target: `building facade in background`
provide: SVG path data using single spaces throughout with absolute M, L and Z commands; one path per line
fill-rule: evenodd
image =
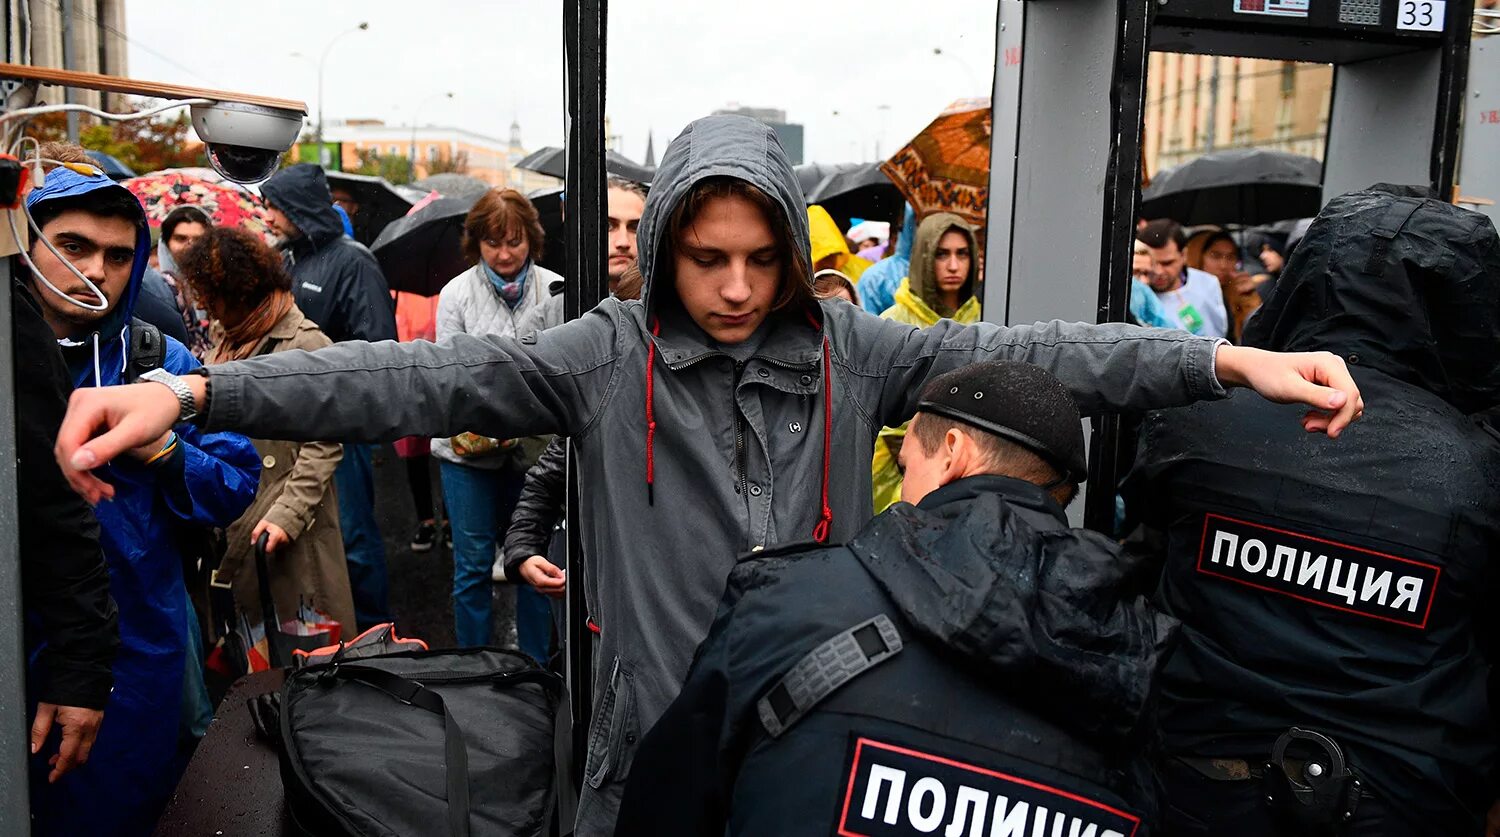
M 1143 139 L 1147 172 L 1152 175 L 1215 150 L 1251 147 L 1276 149 L 1323 159 L 1328 129 L 1333 73 L 1332 65 L 1173 53 L 1152 53 L 1149 60 Z
M 496 186 L 516 188 L 524 193 L 537 189 L 559 185 L 555 178 L 516 168 L 514 164 L 529 153 L 521 144 L 520 124 L 512 123 L 508 141 L 461 128 L 430 125 L 413 126 L 387 124 L 380 119 L 351 119 L 347 120 L 330 120 L 324 134 L 325 143 L 337 143 L 340 149 L 340 169 L 350 172 L 359 168 L 361 151 L 410 159 L 415 153 L 414 166 L 416 180 L 428 176 L 435 164 L 449 164 L 461 157 L 466 158 L 466 174 Z M 439 170 L 450 170 L 440 165 Z
M 804 125 L 788 122 L 786 111 L 772 108 L 741 107 L 732 102 L 728 107 L 714 111 L 715 115 L 724 114 L 746 116 L 760 121 L 773 129 L 792 165 L 801 165 L 804 161 Z
M 124 76 L 128 74 L 125 10 L 125 0 L 5 0 L 6 36 L 10 41 L 10 55 L 25 56 L 23 44 L 26 16 L 23 12 L 29 11 L 32 35 L 30 61 L 23 62 L 35 66 Z M 72 102 L 112 111 L 125 109 L 126 103 L 121 95 L 74 89 Z M 62 104 L 66 99 L 62 87 L 42 86 L 39 95 L 42 101 Z M 64 33 L 70 29 L 72 50 L 65 64 Z M 68 20 L 64 20 L 63 7 L 68 7 L 71 13 Z

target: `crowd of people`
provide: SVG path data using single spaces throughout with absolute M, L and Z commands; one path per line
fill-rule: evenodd
M 1252 525 L 1213 477 L 1172 471 L 1175 420 L 1237 422 L 1247 458 L 1258 444 L 1337 450 L 1297 496 L 1358 495 L 1359 447 L 1339 438 L 1364 413 L 1362 394 L 1412 377 L 1379 365 L 1370 334 L 1357 356 L 1338 340 L 1288 338 L 1322 310 L 1285 304 L 1282 252 L 1265 246 L 1252 264 L 1230 233 L 1143 222 L 1133 252 L 1129 324 L 1002 326 L 981 322 L 983 237 L 961 216 L 940 212 L 842 228 L 803 194 L 770 128 L 738 116 L 695 121 L 668 149 L 650 187 L 611 177 L 607 187 L 609 297 L 578 320 L 563 319 L 563 277 L 537 264 L 548 246 L 534 205 L 516 190 L 492 188 L 464 218 L 461 245 L 472 267 L 450 280 L 435 301 L 392 295 L 372 253 L 352 239 L 321 168 L 294 164 L 261 185 L 277 246 L 185 207 L 166 217 L 154 250 L 140 204 L 62 145 L 43 146 L 49 176 L 26 200 L 40 232 L 13 291 L 18 351 L 34 389 L 17 390 L 34 450 L 57 450 L 57 461 L 23 458 L 23 555 L 27 569 L 36 834 L 149 834 L 207 721 L 202 569 L 232 588 L 237 612 L 254 624 L 268 594 L 280 619 L 310 611 L 353 634 L 394 618 L 373 492 L 372 446 L 401 439 L 418 508 L 414 550 L 452 538 L 454 631 L 459 646 L 491 643 L 493 582 L 515 582 L 518 645 L 541 665 L 555 664 L 568 566 L 555 534 L 564 511 L 567 440 L 579 478 L 584 597 L 596 645 L 596 706 L 574 833 L 771 833 L 883 827 L 891 833 L 1067 833 L 1281 833 L 1232 807 L 1266 795 L 1257 776 L 1212 777 L 1197 767 L 1241 757 L 1258 770 L 1278 733 L 1299 723 L 1358 726 L 1359 712 L 1324 711 L 1319 694 L 1288 704 L 1275 687 L 1285 662 L 1235 657 L 1236 691 L 1203 693 L 1225 670 L 1214 612 L 1169 571 L 1158 599 L 1147 568 L 1169 566 L 1217 520 L 1287 533 L 1300 525 L 1295 503 L 1266 500 Z M 1069 527 L 1063 512 L 1087 474 L 1079 414 L 1150 413 L 1132 516 L 1161 531 L 1149 550 Z M 1494 799 L 1458 773 L 1496 767 L 1490 745 L 1382 773 L 1381 743 L 1335 733 L 1362 778 L 1361 834 L 1416 834 L 1393 774 L 1428 782 L 1422 817 L 1466 825 Z M 1235 747 L 1170 724 L 1203 701 L 1258 700 L 1259 724 Z M 790 674 L 840 654 L 854 666 L 821 693 Z M 1476 662 L 1457 628 L 1421 652 L 1445 666 Z M 1210 544 L 1214 562 L 1231 536 L 1246 568 L 1257 530 L 1229 527 Z M 1253 625 L 1302 618 L 1277 599 L 1239 616 Z M 1429 714 L 1462 734 L 1489 735 L 1472 711 Z M 1428 406 L 1472 450 L 1493 454 L 1447 414 L 1439 391 Z M 1500 509 L 1470 478 L 1450 504 Z M 1362 671 L 1361 688 L 1393 688 L 1406 674 Z M 255 549 L 270 555 L 270 591 L 258 589 Z M 153 292 L 167 307 L 148 318 L 137 301 Z M 1180 745 L 1164 763 L 1153 760 L 1158 739 Z M 440 471 L 441 498 L 428 485 L 428 452 Z M 1454 356 L 1436 348 L 1430 365 L 1456 371 Z M 1215 779 L 1217 813 L 1195 782 Z M 62 559 L 34 557 L 54 538 Z M 1235 386 L 1264 397 L 1221 399 Z M 1168 727 L 1155 729 L 1158 692 Z

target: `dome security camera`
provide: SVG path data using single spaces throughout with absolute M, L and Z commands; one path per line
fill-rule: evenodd
M 214 169 L 230 180 L 245 183 L 259 182 L 274 173 L 283 155 L 295 142 L 302 127 L 302 114 L 292 110 L 235 102 L 222 101 L 191 107 L 192 124 L 197 135 L 207 145 L 209 161 Z

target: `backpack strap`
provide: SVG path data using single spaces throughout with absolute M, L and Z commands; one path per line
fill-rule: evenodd
M 1370 233 L 1376 240 L 1363 270 L 1366 275 L 1379 276 L 1384 275 L 1387 260 L 1392 243 L 1413 214 L 1422 206 L 1422 201 L 1414 198 L 1400 198 L 1390 204 L 1380 221 Z
M 125 383 L 135 383 L 141 375 L 149 371 L 163 366 L 166 352 L 165 339 L 160 329 L 142 319 L 132 319 L 129 328 L 129 354 L 127 366 L 124 371 Z

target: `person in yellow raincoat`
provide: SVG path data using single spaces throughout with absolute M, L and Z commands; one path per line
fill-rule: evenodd
M 839 270 L 857 284 L 860 277 L 873 263 L 852 253 L 840 228 L 827 211 L 819 205 L 810 205 L 808 209 L 811 255 L 815 270 L 830 269 Z
M 979 321 L 981 312 L 978 289 L 980 256 L 974 231 L 961 217 L 948 213 L 936 213 L 922 220 L 914 238 L 909 275 L 901 283 L 894 297 L 894 304 L 882 313 L 881 317 L 921 327 L 930 326 L 945 318 L 966 324 Z M 879 433 L 872 462 L 874 507 L 877 514 L 899 500 L 902 475 L 897 458 L 906 430 L 906 425 L 896 428 L 885 428 Z

